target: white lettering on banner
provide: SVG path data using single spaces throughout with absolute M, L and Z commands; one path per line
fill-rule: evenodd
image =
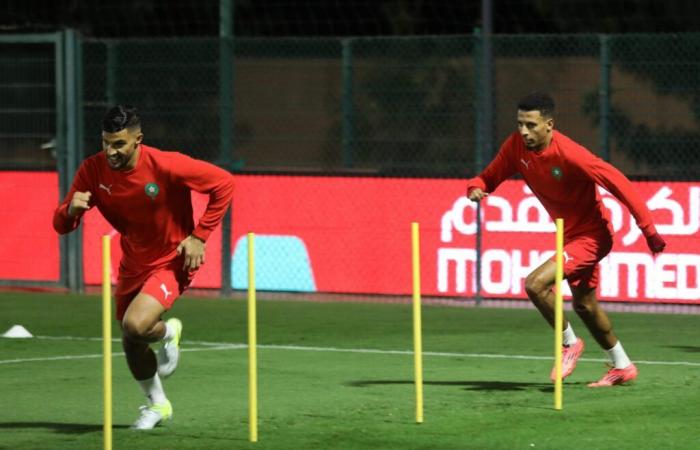
M 555 232 L 555 226 L 545 209 L 526 185 L 522 187 L 526 196 L 520 200 L 515 208 L 516 214 L 514 220 L 512 203 L 507 199 L 493 194 L 486 198 L 486 205 L 498 211 L 496 219 L 487 217 L 484 221 L 486 231 L 499 232 Z M 688 187 L 688 216 L 686 221 L 683 204 L 669 198 L 673 194 L 673 190 L 663 185 L 646 203 L 650 210 L 667 210 L 671 213 L 672 224 L 657 224 L 658 231 L 663 235 L 692 235 L 700 231 L 700 187 Z M 441 241 L 453 242 L 453 229 L 464 235 L 472 235 L 476 233 L 476 204 L 464 196 L 460 196 L 455 202 L 452 208 L 443 215 L 441 223 Z M 624 225 L 624 219 L 627 218 L 629 228 L 622 240 L 624 246 L 630 246 L 642 235 L 634 219 L 618 200 L 602 187 L 598 187 L 604 205 L 609 211 L 614 232 L 620 231 Z M 467 209 L 472 209 L 472 222 L 465 222 L 465 213 Z M 534 208 L 536 219 L 530 222 L 529 214 Z
M 516 217 L 513 221 L 513 210 L 508 199 L 502 197 L 491 195 L 486 199 L 488 206 L 492 206 L 497 208 L 501 211 L 500 216 L 500 220 L 486 220 L 485 225 L 486 231 L 503 232 L 555 232 L 555 226 L 551 219 L 539 200 L 533 195 L 531 190 L 525 184 L 522 191 L 528 196 L 519 202 L 516 209 Z M 536 220 L 532 223 L 529 218 L 529 211 L 535 209 L 536 216 Z
M 470 267 L 470 279 L 475 283 L 475 271 L 476 251 L 472 249 L 447 248 L 438 249 L 438 292 L 447 292 L 449 283 L 449 261 L 455 261 L 455 290 L 459 293 L 466 293 L 467 271 L 467 262 L 471 262 Z M 476 287 L 472 285 L 472 292 L 476 292 Z
M 667 199 L 674 192 L 669 188 L 664 185 L 647 203 L 651 210 L 668 209 L 671 211 L 673 219 L 671 225 L 663 224 L 658 225 L 659 232 L 662 234 L 673 235 L 691 235 L 697 233 L 700 228 L 700 187 L 690 187 L 688 194 L 688 220 L 688 224 L 685 223 L 684 214 L 684 208 L 676 201 Z
M 700 255 L 692 254 L 679 254 L 677 255 L 662 255 L 665 259 L 667 256 L 679 266 L 677 283 L 678 289 L 676 298 L 690 300 L 696 300 L 700 299 Z M 696 279 L 693 287 L 689 285 L 690 281 L 688 275 L 692 273 Z
M 527 186 L 522 183 L 522 195 L 514 192 L 512 188 L 502 195 L 491 194 L 482 201 L 481 217 L 477 218 L 477 204 L 464 196 L 457 198 L 451 208 L 442 215 L 440 240 L 444 244 L 452 243 L 456 248 L 438 248 L 438 292 L 448 292 L 454 289 L 459 293 L 465 293 L 469 288 L 475 291 L 476 251 L 472 248 L 463 248 L 465 243 L 459 241 L 459 236 L 475 236 L 477 229 L 477 220 L 482 221 L 484 232 L 507 233 L 496 241 L 498 246 L 483 250 L 481 262 L 481 285 L 486 294 L 519 296 L 522 292 L 523 279 L 543 261 L 554 253 L 533 251 L 521 238 L 513 242 L 522 242 L 514 248 L 507 248 L 508 233 L 554 233 L 555 226 L 545 209 Z M 656 183 L 657 190 L 645 198 L 649 210 L 661 213 L 656 218 L 656 228 L 662 236 L 690 236 L 688 253 L 652 255 L 644 252 L 613 252 L 601 262 L 600 296 L 610 298 L 622 297 L 633 299 L 639 298 L 673 300 L 700 300 L 700 256 L 692 243 L 700 239 L 700 186 L 687 183 L 671 183 L 667 185 Z M 602 202 L 609 212 L 613 232 L 619 233 L 616 247 L 631 247 L 641 251 L 639 240 L 642 234 L 629 210 L 621 202 L 602 187 L 598 187 Z M 454 284 L 449 281 L 454 262 Z M 672 241 L 667 250 L 676 248 Z
M 441 222 L 441 242 L 452 242 L 453 237 L 452 232 L 453 228 L 463 235 L 471 235 L 475 234 L 477 229 L 476 214 L 477 207 L 475 202 L 473 202 L 466 197 L 462 196 L 457 199 L 450 210 L 443 214 Z M 471 224 L 464 221 L 465 211 L 470 208 L 473 212 L 474 219 Z
M 535 250 L 528 251 L 529 264 L 524 264 L 522 260 L 522 252 L 518 250 L 508 251 L 500 249 L 491 249 L 483 252 L 482 259 L 481 286 L 484 292 L 488 294 L 504 294 L 517 295 L 522 293 L 522 288 L 525 279 L 529 273 L 545 261 L 553 256 L 554 252 L 550 251 L 539 252 Z M 449 276 L 451 262 L 454 262 L 454 290 L 458 293 L 467 293 L 467 283 L 471 283 L 469 292 L 473 294 L 476 290 L 476 251 L 472 249 L 448 248 L 440 248 L 438 252 L 438 292 L 446 292 L 450 291 Z M 565 283 L 562 290 L 565 295 L 572 295 L 569 286 Z
M 626 284 L 627 288 L 627 295 L 631 298 L 656 299 L 700 300 L 700 255 L 690 254 L 661 254 L 654 258 L 648 253 L 614 252 L 601 261 L 601 297 L 617 297 L 621 295 L 620 282 L 626 281 L 621 278 L 621 269 L 626 270 L 627 274 Z M 639 292 L 639 276 L 640 272 L 645 276 L 644 291 Z M 691 286 L 691 279 L 694 274 L 694 282 Z
M 668 198 L 673 194 L 673 190 L 666 186 L 662 186 L 647 202 L 647 206 L 651 211 L 660 210 L 668 210 L 672 218 L 671 224 L 657 224 L 656 228 L 661 235 L 692 235 L 696 233 L 700 230 L 700 187 L 688 187 L 688 221 L 685 220 L 684 208 L 678 201 Z M 630 228 L 627 234 L 623 237 L 622 241 L 625 246 L 632 245 L 642 235 L 641 231 L 634 221 L 633 217 L 630 214 Z
M 512 208 L 508 200 L 499 196 L 492 195 L 486 198 L 486 205 L 499 209 L 500 211 L 500 220 L 488 220 L 484 223 L 487 231 L 514 231 L 514 223 L 512 219 Z
M 540 262 L 539 252 L 535 251 L 529 251 L 529 257 L 530 265 L 523 264 L 522 259 L 522 252 L 519 250 L 513 250 L 511 254 L 512 256 L 511 285 L 512 294 L 519 294 L 523 291 L 521 288 L 523 284 L 522 282 L 539 264 L 547 258 L 543 257 Z
M 638 288 L 639 284 L 638 277 L 639 269 L 643 268 L 646 275 L 650 274 L 653 266 L 653 258 L 650 254 L 642 253 L 613 252 L 601 261 L 600 266 L 601 271 L 600 288 L 601 297 L 618 297 L 620 294 L 620 267 L 626 266 L 627 274 L 627 295 L 631 298 L 639 298 Z M 651 286 L 651 277 L 647 276 L 645 290 L 648 294 L 653 288 Z
M 513 209 L 508 199 L 495 195 L 491 195 L 486 198 L 486 205 L 500 210 L 500 220 L 484 220 L 486 231 L 503 232 L 555 232 L 554 224 L 539 200 L 534 196 L 528 187 L 524 186 L 524 191 L 527 196 L 517 205 L 515 221 L 513 217 Z M 453 229 L 464 235 L 472 235 L 476 233 L 477 226 L 476 219 L 476 202 L 472 202 L 466 197 L 462 196 L 457 199 L 450 210 L 443 214 L 441 221 L 441 242 L 453 242 Z M 472 219 L 470 223 L 465 222 L 465 213 L 468 209 L 472 210 Z M 529 219 L 531 209 L 535 211 L 536 218 L 534 222 Z
M 680 293 L 679 292 L 676 274 L 678 273 L 679 268 L 675 260 L 668 260 L 672 255 L 665 255 L 661 254 L 656 260 L 656 264 L 654 273 L 651 277 L 653 282 L 653 295 L 658 298 L 677 298 Z M 666 286 L 667 283 L 673 283 L 676 285 L 672 287 Z
M 482 265 L 482 287 L 486 292 L 496 294 L 503 294 L 508 293 L 511 289 L 511 273 L 510 254 L 504 250 L 496 249 L 483 252 Z M 494 279 L 495 275 L 492 270 L 494 265 L 499 265 L 501 275 L 499 280 Z
M 665 299 L 700 300 L 700 255 L 686 254 L 662 254 L 655 257 L 647 253 L 613 252 L 601 261 L 600 282 L 600 297 L 614 298 L 624 294 L 633 299 Z M 481 280 L 482 289 L 486 294 L 497 295 L 518 295 L 522 293 L 523 282 L 529 273 L 553 255 L 552 251 L 529 251 L 529 264 L 523 263 L 521 250 L 490 249 L 483 252 Z M 450 263 L 454 261 L 454 290 L 458 293 L 467 293 L 467 283 L 471 283 L 470 292 L 475 292 L 475 269 L 476 253 L 474 249 L 442 248 L 438 252 L 438 292 L 446 292 L 450 290 L 449 281 Z M 563 294 L 570 296 L 571 292 L 568 284 L 563 284 Z M 640 275 L 644 276 L 644 290 L 639 291 Z M 621 292 L 621 284 L 626 287 L 626 292 Z M 626 280 L 622 275 L 626 271 Z

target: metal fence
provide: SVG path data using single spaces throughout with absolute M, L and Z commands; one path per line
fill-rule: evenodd
M 501 141 L 515 128 L 515 104 L 520 97 L 534 90 L 550 91 L 557 102 L 556 127 L 634 178 L 697 180 L 700 169 L 700 79 L 697 58 L 700 48 L 700 34 L 658 35 L 519 35 L 490 37 L 491 54 L 482 52 L 486 39 L 478 34 L 457 36 L 381 38 L 305 38 L 85 39 L 70 30 L 52 34 L 0 36 L 0 167 L 6 170 L 58 170 L 63 194 L 80 160 L 100 149 L 100 120 L 107 107 L 117 103 L 132 103 L 141 110 L 146 143 L 165 149 L 179 150 L 238 172 L 349 174 L 408 177 L 421 176 L 461 178 L 473 176 L 491 159 Z M 80 282 L 80 252 L 78 237 L 72 245 L 62 241 L 62 281 Z
M 69 47 L 57 52 L 54 42 L 65 38 L 66 32 L 50 36 L 2 36 L 0 59 L 0 162 L 4 169 L 51 169 L 67 150 L 57 139 L 56 123 L 63 122 L 81 137 L 76 153 L 79 158 L 99 150 L 99 119 L 109 105 L 128 102 L 141 108 L 148 140 L 155 145 L 179 150 L 244 171 L 354 172 L 399 175 L 469 176 L 490 159 L 502 139 L 514 129 L 514 102 L 531 90 L 549 90 L 558 102 L 557 127 L 634 177 L 687 179 L 695 177 L 699 164 L 700 80 L 696 58 L 700 35 L 521 35 L 492 37 L 493 58 L 489 63 L 480 52 L 483 39 L 478 35 L 436 37 L 313 39 L 149 39 L 93 40 L 71 34 L 80 55 L 73 61 L 56 61 L 70 56 Z M 56 86 L 61 65 L 76 79 L 79 98 L 69 99 Z M 492 129 L 480 127 L 488 94 L 493 98 Z M 57 101 L 75 101 L 79 122 L 61 116 L 67 114 Z M 493 70 L 491 92 L 485 92 L 479 76 L 487 65 Z
M 35 36 L 13 40 L 0 36 L 0 146 L 3 169 L 43 169 L 56 167 L 56 157 L 54 145 L 56 118 L 56 82 L 57 62 L 55 42 L 59 37 L 53 36 Z

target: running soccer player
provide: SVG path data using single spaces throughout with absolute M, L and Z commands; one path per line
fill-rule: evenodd
M 182 322 L 174 317 L 164 322 L 161 317 L 190 284 L 199 267 L 204 263 L 206 240 L 221 220 L 232 199 L 233 177 L 223 169 L 180 153 L 162 151 L 144 144 L 139 115 L 134 107 L 121 105 L 111 108 L 105 115 L 102 124 L 102 143 L 103 151 L 84 160 L 76 174 L 69 192 L 54 213 L 53 226 L 59 234 L 69 233 L 77 228 L 84 213 L 93 207 L 97 208 L 108 222 L 121 234 L 120 244 L 123 253 L 115 292 L 116 318 L 121 324 L 123 346 L 130 371 L 147 398 L 147 405 L 141 408 L 140 416 L 131 427 L 142 430 L 150 429 L 172 417 L 173 410 L 160 381 L 173 373 L 178 364 Z M 195 227 L 190 191 L 208 194 L 209 200 L 205 211 Z M 163 341 L 157 356 L 149 345 Z
M 573 297 L 573 308 L 597 342 L 607 352 L 613 367 L 598 381 L 587 385 L 593 387 L 618 385 L 634 380 L 639 373 L 613 332 L 611 322 L 597 300 L 596 289 L 599 279 L 599 261 L 611 251 L 613 232 L 608 213 L 595 186 L 601 185 L 627 206 L 642 232 L 652 253 L 662 252 L 666 244 L 655 228 L 650 211 L 634 190 L 630 181 L 618 170 L 563 134 L 554 129 L 554 100 L 547 94 L 535 92 L 523 98 L 517 105 L 517 130 L 505 140 L 495 158 L 481 174 L 467 181 L 467 195 L 470 200 L 478 202 L 495 190 L 502 182 L 518 172 L 553 219 L 564 218 L 564 275 L 570 285 Z M 530 299 L 550 325 L 554 327 L 554 295 L 552 288 L 555 282 L 556 263 L 551 259 L 542 264 L 526 277 L 525 288 Z M 570 323 L 564 318 L 563 330 L 562 377 L 571 375 L 584 348 L 584 341 L 577 337 Z M 551 378 L 556 375 L 553 368 Z

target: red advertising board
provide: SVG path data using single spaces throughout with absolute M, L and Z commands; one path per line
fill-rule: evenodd
M 633 217 L 619 201 L 601 188 L 600 192 L 604 204 L 610 212 L 611 223 L 615 233 L 613 250 L 601 263 L 599 294 L 601 299 L 661 302 L 700 302 L 700 233 L 700 184 L 684 183 L 637 182 L 634 186 L 652 212 L 658 230 L 668 242 L 665 253 L 655 256 L 651 255 Z M 508 181 L 486 199 L 483 206 L 482 287 L 486 296 L 497 297 L 515 297 L 523 295 L 522 283 L 525 276 L 546 258 L 552 256 L 554 225 L 544 209 L 524 183 L 519 181 Z M 438 293 L 472 293 L 474 271 L 454 269 L 459 264 L 471 264 L 475 256 L 463 239 L 473 233 L 475 225 L 475 205 L 463 199 L 455 199 L 454 206 L 443 227 L 444 235 L 438 255 Z
M 0 245 L 5 256 L 0 259 L 0 279 L 58 282 L 60 277 L 59 240 L 51 225 L 53 212 L 58 203 L 58 177 L 56 172 L 25 172 L 3 171 L 0 175 L 0 222 L 1 226 Z
M 411 292 L 411 221 L 421 223 L 423 249 L 423 277 L 426 293 L 436 293 L 436 270 L 434 249 L 438 247 L 440 235 L 440 215 L 451 208 L 453 199 L 464 193 L 464 183 L 457 180 L 397 179 L 322 177 L 243 176 L 237 179 L 233 208 L 233 248 L 240 248 L 245 233 L 252 231 L 261 237 L 295 238 L 302 242 L 308 254 L 315 290 L 325 292 L 383 294 L 405 294 Z M 285 290 L 285 284 L 293 285 L 294 281 L 283 275 L 287 267 L 300 262 L 298 257 L 277 269 L 286 282 L 271 283 L 273 288 Z M 261 248 L 255 253 L 273 265 L 275 259 L 283 259 L 287 255 L 275 254 L 275 248 Z M 235 288 L 237 267 L 245 268 L 234 255 L 234 284 Z M 297 267 L 290 267 L 294 273 L 307 273 Z M 266 268 L 257 267 L 257 273 Z
M 476 206 L 464 197 L 464 180 L 242 175 L 237 177 L 233 206 L 232 248 L 233 288 L 246 288 L 247 266 L 246 233 L 256 233 L 257 286 L 262 290 L 301 291 L 397 295 L 411 293 L 411 221 L 421 224 L 422 289 L 425 295 L 472 298 L 476 291 Z M 700 183 L 664 182 L 637 182 L 633 184 L 651 210 L 658 229 L 669 243 L 664 253 L 653 257 L 627 209 L 601 188 L 602 200 L 609 210 L 615 234 L 613 251 L 601 263 L 600 299 L 641 302 L 700 303 Z M 523 282 L 528 273 L 554 252 L 554 227 L 550 218 L 521 180 L 505 182 L 481 204 L 481 294 L 493 298 L 524 298 Z M 59 281 L 59 240 L 51 226 L 51 216 L 58 202 L 56 173 L 3 172 L 0 178 L 0 197 L 3 228 L 0 239 L 9 256 L 0 262 L 0 279 Z M 84 275 L 87 284 L 100 284 L 100 235 L 114 235 L 112 266 L 116 269 L 120 255 L 116 234 L 98 213 L 90 212 L 84 218 Z M 207 244 L 207 262 L 196 278 L 194 287 L 221 287 L 221 231 L 219 227 Z M 195 194 L 195 218 L 201 214 L 207 197 Z
M 234 204 L 233 243 L 238 249 L 246 232 L 254 231 L 260 235 L 294 238 L 304 244 L 308 262 L 299 257 L 271 269 L 280 280 L 269 288 L 282 290 L 294 284 L 285 271 L 300 272 L 294 264 L 309 264 L 315 291 L 379 294 L 409 294 L 411 289 L 410 252 L 410 222 L 420 222 L 421 231 L 422 285 L 424 295 L 473 297 L 476 287 L 476 206 L 464 197 L 464 180 L 242 176 L 238 178 Z M 700 183 L 638 182 L 634 185 L 651 210 L 659 231 L 669 243 L 666 252 L 656 256 L 651 255 L 631 215 L 615 198 L 601 189 L 602 200 L 611 213 L 611 222 L 616 232 L 613 252 L 602 261 L 599 294 L 602 299 L 663 302 L 700 302 L 700 223 Z M 512 180 L 504 184 L 482 204 L 481 288 L 483 296 L 498 298 L 524 298 L 523 281 L 528 273 L 554 252 L 554 224 L 522 181 Z M 286 255 L 269 244 L 265 265 L 274 266 L 275 259 L 285 260 Z M 236 266 L 244 268 L 243 261 L 237 262 L 234 254 L 234 287 L 236 282 Z

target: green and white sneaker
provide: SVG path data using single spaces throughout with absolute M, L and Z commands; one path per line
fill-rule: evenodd
M 166 399 L 165 403 L 140 406 L 140 415 L 130 428 L 137 430 L 151 430 L 161 423 L 172 418 L 173 410 L 170 402 Z
M 183 326 L 181 321 L 176 318 L 171 318 L 166 321 L 166 326 L 170 327 L 175 331 L 173 337 L 165 342 L 158 350 L 157 354 L 158 366 L 158 374 L 162 379 L 169 377 L 175 370 L 178 364 L 180 352 L 180 342 Z

